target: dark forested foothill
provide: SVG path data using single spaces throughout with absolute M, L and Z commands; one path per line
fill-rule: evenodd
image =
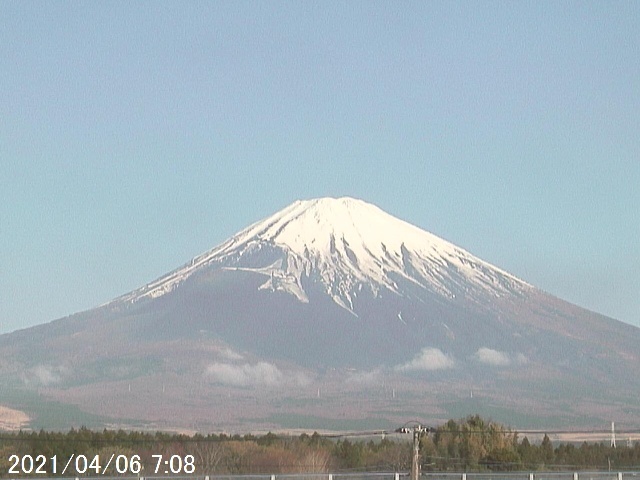
M 318 434 L 294 436 L 269 434 L 263 435 L 188 435 L 126 431 L 96 431 L 83 428 L 66 432 L 32 432 L 0 433 L 0 477 L 15 477 L 8 473 L 13 457 L 50 458 L 55 455 L 58 462 L 81 455 L 90 461 L 98 455 L 103 466 L 113 454 L 130 459 L 137 455 L 149 476 L 160 454 L 165 460 L 176 454 L 183 462 L 187 454 L 191 456 L 195 474 L 310 473 L 353 471 L 377 471 L 402 472 L 410 470 L 412 450 L 411 437 L 361 438 L 357 437 L 329 438 Z M 471 416 L 457 421 L 451 420 L 420 438 L 420 451 L 422 471 L 483 471 L 606 470 L 624 471 L 640 469 L 640 443 L 619 445 L 614 449 L 609 443 L 553 444 L 547 435 L 539 442 L 530 442 L 528 438 L 504 426 L 477 416 Z M 106 474 L 118 474 L 112 465 Z M 90 469 L 85 476 L 96 476 Z

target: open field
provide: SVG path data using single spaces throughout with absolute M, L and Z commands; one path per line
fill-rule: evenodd
M 552 442 L 573 443 L 579 443 L 586 442 L 590 443 L 599 442 L 610 442 L 611 437 L 611 433 L 564 433 L 560 434 L 548 435 Z M 627 441 L 635 442 L 640 441 L 640 432 L 636 432 L 627 434 L 623 432 L 616 433 L 616 445 L 624 445 Z M 541 438 L 545 435 L 541 434 Z

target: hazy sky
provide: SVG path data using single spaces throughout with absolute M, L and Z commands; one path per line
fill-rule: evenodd
M 640 326 L 640 1 L 472 1 L 172 2 L 0 1 L 0 333 L 41 323 L 96 306 L 146 283 L 221 242 L 235 232 L 299 199 L 348 195 L 362 199 L 450 241 L 541 288 L 571 302 Z

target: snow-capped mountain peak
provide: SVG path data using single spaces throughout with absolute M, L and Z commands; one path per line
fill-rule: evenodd
M 248 227 L 213 249 L 193 259 L 189 264 L 122 298 L 130 302 L 146 297 L 156 297 L 174 289 L 194 272 L 204 268 L 240 269 L 264 275 L 265 280 L 260 289 L 286 292 L 307 303 L 308 297 L 304 285 L 305 278 L 319 281 L 336 303 L 354 313 L 353 295 L 365 288 L 375 295 L 383 288 L 401 296 L 408 294 L 402 285 L 411 285 L 411 291 L 434 293 L 450 299 L 462 296 L 472 299 L 479 295 L 499 296 L 529 287 L 526 283 L 504 271 L 485 262 L 466 251 L 430 233 L 390 215 L 376 206 L 357 199 L 345 198 L 323 198 L 296 202 L 271 216 Z

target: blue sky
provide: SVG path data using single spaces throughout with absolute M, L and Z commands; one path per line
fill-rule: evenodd
M 434 233 L 566 300 L 640 327 L 640 1 L 295 2 L 38 2 L 3 0 L 0 9 L 0 332 L 12 331 L 88 309 L 153 280 L 243 228 L 299 199 L 349 195 L 375 203 L 386 211 Z

